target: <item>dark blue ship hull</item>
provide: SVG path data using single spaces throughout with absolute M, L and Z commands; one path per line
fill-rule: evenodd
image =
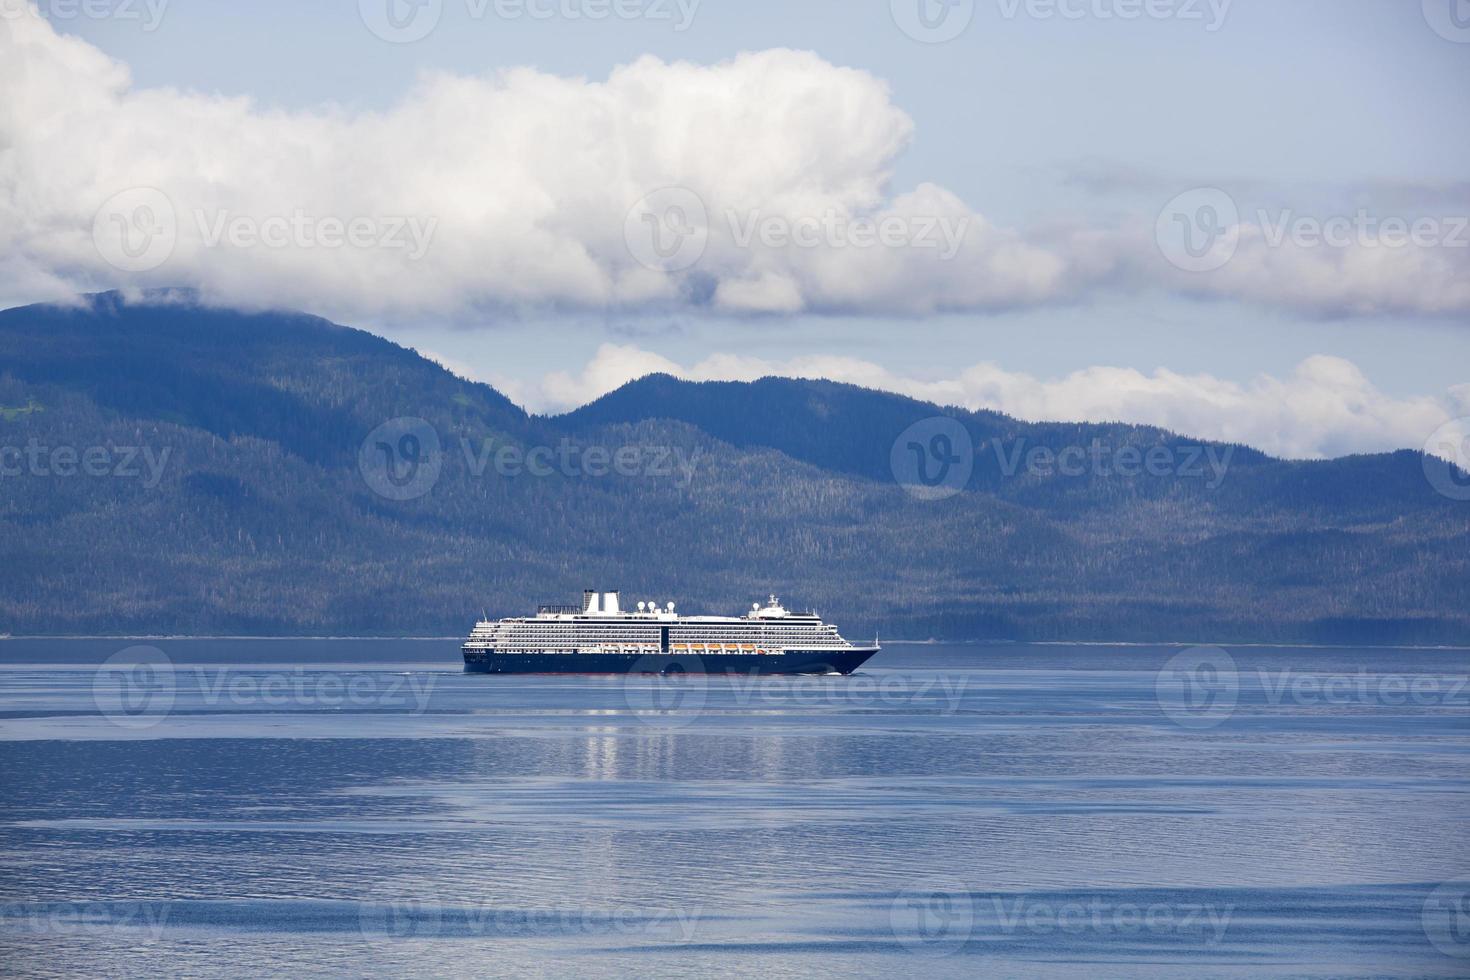
M 562 674 L 741 674 L 850 674 L 878 652 L 879 648 L 875 646 L 836 650 L 793 650 L 780 654 L 746 654 L 674 655 L 505 653 L 465 648 L 463 652 L 466 672 L 504 674 L 553 673 Z

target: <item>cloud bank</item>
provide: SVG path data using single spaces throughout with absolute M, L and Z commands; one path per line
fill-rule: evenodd
M 947 189 L 930 183 L 896 191 L 890 176 L 915 129 L 882 80 L 804 52 L 770 49 L 709 66 L 644 57 L 596 81 L 516 68 L 476 78 L 430 73 L 387 111 L 282 111 L 237 98 L 134 86 L 127 68 L 81 40 L 60 35 L 31 8 L 11 1 L 0 31 L 0 300 L 52 299 L 82 289 L 186 285 L 233 305 L 301 307 L 337 316 L 458 316 L 505 309 L 688 310 L 727 314 L 818 312 L 921 316 L 936 311 L 983 311 L 1082 301 L 1101 291 L 1163 290 L 1334 315 L 1405 313 L 1443 316 L 1470 312 L 1469 248 L 1267 245 L 1249 215 L 1240 220 L 1238 256 L 1218 272 L 1192 273 L 1171 265 L 1155 238 L 1153 212 L 1101 227 L 1001 229 Z
M 1454 417 L 1470 415 L 1470 385 L 1457 386 L 1442 397 L 1395 398 L 1377 389 L 1356 365 L 1342 358 L 1320 355 L 1304 359 L 1287 378 L 1262 374 L 1248 383 L 1160 370 L 1147 374 L 1128 368 L 1092 367 L 1054 379 L 1042 379 L 986 362 L 968 367 L 949 379 L 929 380 L 901 376 L 865 360 L 843 357 L 805 357 L 784 361 L 721 353 L 688 367 L 632 345 L 604 344 L 580 373 L 554 372 L 531 384 L 486 378 L 522 404 L 542 413 L 573 409 L 647 373 L 666 373 L 694 381 L 725 380 L 751 381 L 768 376 L 825 378 L 903 394 L 944 405 L 998 411 L 1028 421 L 1124 422 L 1153 425 L 1196 438 L 1245 444 L 1280 457 L 1309 459 L 1422 447 L 1432 432 Z

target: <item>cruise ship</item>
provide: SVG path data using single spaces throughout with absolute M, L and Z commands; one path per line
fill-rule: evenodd
M 678 615 L 673 602 L 638 601 L 633 608 L 624 609 L 618 592 L 585 591 L 581 606 L 543 605 L 534 616 L 478 621 L 462 648 L 466 671 L 479 673 L 816 674 L 850 674 L 880 650 L 876 642 L 862 647 L 850 643 L 814 613 L 791 613 L 772 595 L 765 605 L 756 602 L 749 613 L 738 617 Z

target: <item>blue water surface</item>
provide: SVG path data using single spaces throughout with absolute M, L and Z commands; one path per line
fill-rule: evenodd
M 461 674 L 455 640 L 0 640 L 0 973 L 43 976 L 710 976 L 1470 976 L 1470 654 L 1463 650 L 1229 648 L 1223 651 L 1107 646 L 893 646 L 849 678 L 496 677 Z

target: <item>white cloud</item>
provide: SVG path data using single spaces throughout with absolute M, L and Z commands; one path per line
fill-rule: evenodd
M 1123 422 L 1156 425 L 1191 437 L 1241 443 L 1287 458 L 1328 458 L 1352 453 L 1423 447 L 1428 436 L 1449 419 L 1470 414 L 1470 384 L 1452 389 L 1442 398 L 1396 398 L 1378 390 L 1356 365 L 1342 358 L 1320 355 L 1304 359 L 1287 378 L 1263 375 L 1246 384 L 1202 374 L 1186 375 L 1162 369 L 1149 374 L 1126 368 L 1093 367 L 1051 380 L 1006 370 L 992 363 L 978 363 L 947 379 L 925 380 L 898 375 L 870 362 L 846 357 L 805 357 L 782 361 L 732 354 L 714 354 L 687 368 L 637 347 L 606 344 L 578 376 L 558 372 L 516 391 L 523 403 L 544 412 L 573 409 L 648 373 L 663 372 L 690 380 L 753 380 L 767 376 L 826 378 L 899 393 L 945 405 L 994 410 L 1028 421 Z
M 1347 317 L 1407 313 L 1435 316 L 1470 313 L 1470 231 L 1457 220 L 1437 228 L 1445 242 L 1424 246 L 1356 242 L 1345 247 L 1277 239 L 1279 215 L 1271 215 L 1266 224 L 1247 220 L 1238 225 L 1239 247 L 1232 259 L 1219 269 L 1204 275 L 1181 276 L 1174 286 L 1183 293 L 1293 309 L 1312 315 Z
M 1333 314 L 1400 312 L 1440 315 L 1470 311 L 1469 249 L 1346 250 L 1261 248 L 1249 230 L 1238 258 L 1218 273 L 1188 277 L 1168 267 L 1152 241 L 1152 213 L 1114 227 L 1019 232 L 997 227 L 948 190 L 925 182 L 903 193 L 889 187 L 892 169 L 914 130 L 882 80 L 802 52 L 772 49 L 705 66 L 646 57 L 593 81 L 518 68 L 476 78 L 431 73 L 385 112 L 281 111 L 236 98 L 134 86 L 126 66 L 7 3 L 0 40 L 0 301 L 54 298 L 83 287 L 188 285 L 230 304 L 299 307 L 337 317 L 453 317 L 493 309 L 704 310 L 734 314 L 808 311 L 922 315 L 939 310 L 990 310 L 1077 301 L 1104 289 L 1169 290 Z M 708 245 L 691 268 L 666 273 L 640 265 L 624 234 L 630 208 L 652 191 L 671 185 L 692 190 L 707 212 Z M 161 266 L 126 272 L 105 261 L 93 238 L 94 220 L 114 194 L 151 187 L 164 196 L 144 215 L 135 198 L 100 224 L 121 243 L 119 220 L 158 230 L 172 214 L 177 232 Z M 256 232 L 280 232 L 282 246 L 208 243 L 237 218 Z M 328 246 L 356 221 L 366 221 L 357 246 Z M 767 233 L 816 233 L 806 248 Z

